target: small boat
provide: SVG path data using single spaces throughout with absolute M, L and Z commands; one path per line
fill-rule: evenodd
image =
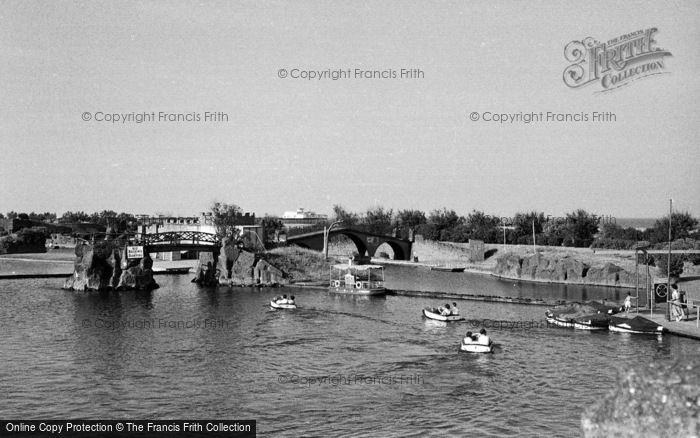
M 479 343 L 478 341 L 475 341 L 465 344 L 462 339 L 460 346 L 461 351 L 473 353 L 491 353 L 493 348 L 493 342 L 489 340 L 489 342 L 487 345 Z
M 296 304 L 278 303 L 276 301 L 272 300 L 271 299 L 270 304 L 271 308 L 276 309 L 295 309 L 297 308 Z
M 439 321 L 458 321 L 466 319 L 460 315 L 453 315 L 447 316 L 441 315 L 439 311 L 434 308 L 429 308 L 427 307 L 422 310 L 424 316 L 427 318 Z
M 387 291 L 384 286 L 384 266 L 368 264 L 354 264 L 351 258 L 347 264 L 339 264 L 331 266 L 329 290 L 333 292 L 366 295 L 376 295 L 383 294 Z
M 561 327 L 568 328 L 573 328 L 573 321 L 570 319 L 563 316 L 554 314 L 550 311 L 546 311 L 546 319 L 547 323 Z
M 636 316 L 632 318 L 616 317 L 614 316 L 610 318 L 609 327 L 609 331 L 642 334 L 653 334 L 660 335 L 664 332 L 664 327 L 650 320 L 640 316 Z
M 568 328 L 573 328 L 585 330 L 600 330 L 607 329 L 608 322 L 611 315 L 615 313 L 618 309 L 614 306 L 610 306 L 595 302 L 579 303 L 574 303 L 559 305 L 545 311 L 546 319 L 548 323 L 556 326 Z
M 448 272 L 464 272 L 466 268 L 467 267 L 460 267 L 440 266 L 431 266 L 431 270 L 435 271 Z
M 611 317 L 606 314 L 600 313 L 573 318 L 573 325 L 574 329 L 585 330 L 607 330 L 609 323 Z

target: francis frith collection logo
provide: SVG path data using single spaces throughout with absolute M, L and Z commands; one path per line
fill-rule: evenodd
M 608 91 L 621 87 L 641 78 L 659 74 L 667 73 L 664 56 L 672 56 L 670 52 L 658 47 L 654 38 L 657 28 L 650 28 L 622 35 L 602 43 L 590 37 L 586 38 L 581 41 L 575 40 L 566 45 L 564 52 L 566 60 L 572 63 L 564 70 L 563 77 L 564 82 L 568 87 L 577 88 L 596 83 L 601 85 L 601 92 Z

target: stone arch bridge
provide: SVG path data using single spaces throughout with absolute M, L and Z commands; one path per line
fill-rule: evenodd
M 382 244 L 386 243 L 392 248 L 395 260 L 410 260 L 412 247 L 413 242 L 395 237 L 386 235 L 370 233 L 345 227 L 332 228 L 329 233 L 329 237 L 335 235 L 345 235 L 356 245 L 358 252 L 361 256 L 374 256 L 376 251 Z M 296 235 L 287 238 L 287 242 L 319 251 L 323 251 L 324 245 L 324 231 L 320 230 Z

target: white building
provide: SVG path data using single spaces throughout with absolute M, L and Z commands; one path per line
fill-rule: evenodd
M 285 227 L 290 228 L 313 225 L 327 221 L 328 217 L 327 215 L 318 214 L 311 211 L 307 211 L 303 208 L 299 208 L 295 211 L 285 211 L 280 220 Z

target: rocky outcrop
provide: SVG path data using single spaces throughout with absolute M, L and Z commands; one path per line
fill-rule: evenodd
M 212 253 L 204 252 L 200 254 L 198 264 L 192 282 L 207 286 L 214 286 L 218 284 L 218 273 L 217 275 L 218 268 L 215 268 L 214 263 L 214 257 Z
M 591 267 L 572 256 L 557 257 L 540 254 L 531 254 L 521 257 L 511 252 L 498 257 L 494 271 L 495 275 L 508 278 L 549 282 L 563 282 L 581 284 L 620 286 L 635 286 L 635 272 L 631 273 L 612 263 L 608 263 L 601 267 Z
M 152 268 L 153 262 L 151 258 L 146 254 L 144 258 L 139 261 L 138 265 L 128 267 L 121 275 L 116 289 L 122 290 L 126 289 L 145 290 L 152 290 L 158 288 L 159 286 L 153 278 L 153 273 Z
M 673 362 L 667 361 L 652 361 L 634 368 L 620 371 L 615 389 L 582 415 L 582 428 L 585 437 L 630 437 L 649 436 L 694 437 L 700 436 L 700 387 L 697 383 L 697 379 L 700 374 L 700 360 L 684 358 Z
M 110 240 L 96 242 L 92 244 L 85 243 L 76 245 L 75 249 L 74 274 L 64 282 L 63 288 L 73 290 L 104 290 L 112 288 L 118 284 L 121 273 L 121 257 L 118 249 L 114 248 Z
M 65 281 L 63 288 L 71 290 L 89 290 L 130 289 L 154 289 L 158 287 L 157 283 L 153 280 L 152 261 L 148 255 L 141 260 L 134 260 L 130 265 L 126 265 L 126 258 L 119 246 L 109 239 L 106 240 L 80 244 L 75 247 L 76 258 L 74 264 L 74 274 Z
M 265 285 L 269 286 L 283 284 L 288 282 L 283 272 L 269 261 L 265 259 L 264 255 L 256 255 L 255 253 L 245 249 L 235 241 L 224 239 L 219 257 L 217 261 L 217 272 L 215 273 L 218 284 L 236 286 L 242 286 Z M 202 266 L 202 260 L 199 265 Z

